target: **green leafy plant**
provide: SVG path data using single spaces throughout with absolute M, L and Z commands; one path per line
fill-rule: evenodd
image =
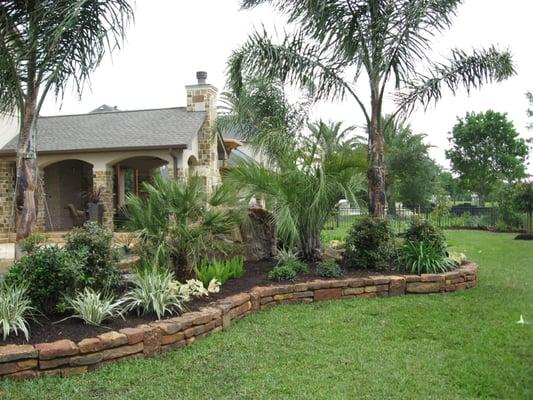
M 456 252 L 452 251 L 450 252 L 449 253 L 449 257 L 457 266 L 461 266 L 463 264 L 467 261 L 467 258 L 465 254 L 461 252 Z
M 156 260 L 157 265 L 164 268 L 174 268 L 185 275 L 189 274 L 193 267 L 202 258 L 228 253 L 228 242 L 224 240 L 225 235 L 229 235 L 239 220 L 237 213 L 222 205 L 232 204 L 234 197 L 231 192 L 221 188 L 211 195 L 206 194 L 201 177 L 192 177 L 186 182 L 156 176 L 151 183 L 143 183 L 144 196 L 132 195 L 128 197 L 124 211 L 130 228 L 137 231 L 140 241 L 139 245 L 142 257 L 149 261 Z
M 317 272 L 320 276 L 325 277 L 340 277 L 342 274 L 342 269 L 334 259 L 328 259 L 320 262 L 317 267 Z
M 282 248 L 283 249 L 279 249 L 276 255 L 276 259 L 278 263 L 278 265 L 281 265 L 286 264 L 290 262 L 297 261 L 298 259 L 297 253 L 294 251 L 295 250 Z
M 403 235 L 406 241 L 411 242 L 424 242 L 433 244 L 433 246 L 441 251 L 445 252 L 447 247 L 446 239 L 441 229 L 432 224 L 430 221 L 422 219 L 423 220 L 414 220 L 406 231 Z
M 85 255 L 85 259 L 81 266 L 82 272 L 83 285 L 94 289 L 98 291 L 116 290 L 122 284 L 120 273 L 116 267 L 119 256 L 117 250 L 113 248 L 112 243 L 113 237 L 112 232 L 104 228 L 95 222 L 89 222 L 80 227 L 75 228 L 65 236 L 66 241 L 64 249 L 68 252 L 72 253 Z
M 133 287 L 124 297 L 125 309 L 129 311 L 135 309 L 139 313 L 155 313 L 159 319 L 167 314 L 173 314 L 184 310 L 183 299 L 179 289 L 181 285 L 176 281 L 172 272 L 154 267 L 150 269 L 141 270 L 135 273 L 132 280 Z
M 210 283 L 213 279 L 219 282 L 220 285 L 224 285 L 228 280 L 238 278 L 242 276 L 244 272 L 244 260 L 242 256 L 238 256 L 228 260 L 218 261 L 214 260 L 207 262 L 203 262 L 198 266 L 193 269 L 197 277 L 203 284 L 205 288 L 208 288 Z
M 401 257 L 401 264 L 403 269 L 410 273 L 420 274 L 425 273 L 439 273 L 448 271 L 453 269 L 457 266 L 452 259 L 448 258 L 441 248 L 433 242 L 427 242 L 423 241 L 417 242 L 408 242 L 403 246 Z
M 90 288 L 85 288 L 83 292 L 79 292 L 73 297 L 66 297 L 65 300 L 67 305 L 66 308 L 73 311 L 74 315 L 68 318 L 77 318 L 82 320 L 87 324 L 99 326 L 106 320 L 112 319 L 122 315 L 122 300 L 116 301 L 112 295 L 107 295 L 97 292 Z
M 268 274 L 268 279 L 278 281 L 292 280 L 297 277 L 297 273 L 291 265 L 276 265 Z
M 295 271 L 297 275 L 302 274 L 308 273 L 309 269 L 306 263 L 300 260 L 296 259 L 288 262 L 285 265 L 289 266 Z
M 31 301 L 27 294 L 27 287 L 23 285 L 12 285 L 2 282 L 0 285 L 0 329 L 4 341 L 12 332 L 16 335 L 22 331 L 27 341 L 29 338 L 29 326 L 27 319 L 32 316 L 36 310 L 31 305 Z
M 387 221 L 375 218 L 365 217 L 353 225 L 348 234 L 346 241 L 345 262 L 348 267 L 381 270 L 391 267 L 395 255 L 394 236 L 393 232 Z
M 85 261 L 85 254 L 73 253 L 54 245 L 42 247 L 35 247 L 32 252 L 24 256 L 11 267 L 5 278 L 8 284 L 27 286 L 27 294 L 31 301 L 32 305 L 45 314 L 52 314 L 58 311 L 58 307 L 63 300 L 64 296 L 71 296 L 79 289 L 83 287 L 83 273 L 82 266 Z

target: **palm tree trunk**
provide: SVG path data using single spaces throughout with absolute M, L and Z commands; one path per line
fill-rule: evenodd
M 310 261 L 314 261 L 320 259 L 322 255 L 322 249 L 320 236 L 320 232 L 314 232 L 310 233 L 305 233 L 300 234 L 300 252 L 303 259 Z
M 35 92 L 26 104 L 21 124 L 17 149 L 17 169 L 15 199 L 16 209 L 16 234 L 15 257 L 18 260 L 22 255 L 22 241 L 34 232 L 37 220 L 38 190 L 38 181 L 36 155 L 36 124 L 37 118 L 36 107 L 37 95 Z
M 369 153 L 368 157 L 369 161 L 368 177 L 369 215 L 382 218 L 385 216 L 387 204 L 385 186 L 384 144 L 383 133 L 379 125 L 380 117 L 380 105 L 378 99 L 378 95 L 376 91 L 372 89 L 372 107 L 369 131 L 369 145 L 368 149 Z

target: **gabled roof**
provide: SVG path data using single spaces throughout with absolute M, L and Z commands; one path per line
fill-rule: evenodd
M 86 114 L 46 117 L 40 117 L 38 121 L 37 148 L 37 153 L 49 153 L 115 151 L 154 148 L 185 148 L 200 129 L 205 119 L 206 112 L 188 112 L 185 107 L 173 108 L 126 111 L 102 112 L 95 112 Z M 13 154 L 16 148 L 17 136 L 0 149 L 0 154 Z

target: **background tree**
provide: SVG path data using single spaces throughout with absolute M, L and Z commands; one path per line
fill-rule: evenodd
M 532 239 L 531 234 L 533 231 L 533 182 L 525 182 L 517 186 L 516 192 L 514 201 L 518 210 L 527 214 L 527 229 L 530 235 L 528 236 L 530 240 Z
M 525 161 L 528 155 L 528 147 L 525 141 L 520 138 L 512 123 L 507 119 L 506 115 L 490 110 L 483 113 L 468 113 L 464 119 L 458 119 L 458 123 L 453 127 L 450 140 L 452 148 L 446 151 L 446 156 L 451 162 L 452 170 L 458 174 L 462 186 L 478 195 L 480 206 L 484 206 L 486 198 L 500 179 L 511 183 L 523 177 L 525 173 Z
M 86 81 L 101 61 L 105 52 L 120 46 L 124 38 L 126 26 L 133 16 L 132 9 L 126 0 L 80 0 L 76 1 L 40 0 L 25 1 L 8 0 L 0 2 L 0 113 L 18 115 L 20 125 L 17 149 L 16 191 L 15 195 L 17 240 L 16 257 L 20 256 L 20 241 L 34 231 L 37 218 L 38 181 L 36 155 L 37 119 L 45 98 L 52 91 L 56 97 L 61 98 L 68 82 L 72 82 L 80 95 Z
M 229 61 L 230 85 L 237 94 L 241 89 L 246 77 L 259 76 L 274 78 L 304 87 L 314 85 L 314 99 L 325 99 L 351 97 L 361 109 L 368 127 L 368 192 L 370 213 L 379 216 L 384 215 L 386 208 L 384 142 L 383 133 L 384 98 L 390 88 L 397 101 L 393 117 L 401 112 L 408 113 L 419 103 L 426 105 L 441 98 L 443 90 L 447 88 L 454 93 L 461 87 L 476 88 L 489 81 L 500 81 L 514 74 L 510 52 L 501 52 L 493 47 L 486 50 L 476 50 L 469 54 L 457 49 L 452 50 L 450 58 L 438 64 L 428 59 L 433 36 L 449 28 L 461 0 L 415 1 L 368 0 L 334 0 L 312 1 L 290 0 L 241 0 L 242 7 L 248 9 L 267 2 L 288 17 L 288 22 L 297 26 L 295 34 L 286 34 L 280 43 L 275 43 L 265 31 L 252 33 L 244 45 L 233 53 Z M 357 82 L 368 82 L 369 96 L 367 102 L 356 89 Z
M 394 121 L 387 125 L 383 133 L 386 171 L 385 179 L 386 185 L 387 201 L 390 213 L 395 213 L 396 202 L 400 201 L 411 207 L 425 206 L 429 203 L 430 197 L 433 193 L 434 183 L 437 172 L 437 168 L 427 152 L 430 146 L 424 143 L 425 134 L 414 134 L 410 125 L 402 121 L 398 122 Z
M 458 178 L 455 178 L 450 172 L 441 169 L 438 174 L 437 179 L 437 185 L 443 189 L 449 196 L 454 205 L 459 201 L 470 200 L 471 195 L 460 186 Z
M 526 94 L 526 96 L 528 100 L 530 106 L 533 106 L 533 93 L 528 91 Z M 533 117 L 533 109 L 529 108 L 526 111 L 529 118 Z M 531 122 L 527 124 L 527 128 L 529 129 L 533 129 L 533 122 Z

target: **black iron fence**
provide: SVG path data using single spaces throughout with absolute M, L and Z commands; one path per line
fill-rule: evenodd
M 499 221 L 497 208 L 482 207 L 455 206 L 447 213 L 439 213 L 432 209 L 428 208 L 419 208 L 415 209 L 399 208 L 392 212 L 387 212 L 387 218 L 394 229 L 399 232 L 403 232 L 409 226 L 412 221 L 422 219 L 430 220 L 434 224 L 442 228 L 456 228 L 496 230 L 507 231 L 518 231 L 525 230 L 527 225 L 527 219 L 525 214 L 511 225 L 505 224 Z M 335 211 L 326 224 L 325 229 L 349 228 L 359 219 L 367 215 L 367 211 L 356 208 L 340 208 Z

